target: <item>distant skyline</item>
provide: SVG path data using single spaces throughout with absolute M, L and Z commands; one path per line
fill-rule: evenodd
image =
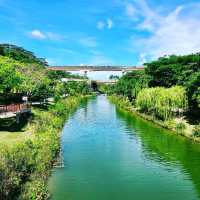
M 141 65 L 145 62 L 153 60 L 164 55 L 176 54 L 180 55 L 192 53 L 200 52 L 200 0 L 120 0 L 80 0 L 76 1 L 72 0 L 60 0 L 56 1 L 50 0 L 14 0 L 0 0 L 0 43 L 11 43 L 20 46 L 35 53 L 36 56 L 46 58 L 50 65 Z

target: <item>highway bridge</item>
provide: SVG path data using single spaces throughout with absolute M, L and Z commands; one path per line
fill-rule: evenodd
M 112 80 L 110 80 L 111 75 L 112 76 L 116 76 L 120 77 L 124 74 L 128 72 L 140 70 L 144 70 L 144 67 L 142 66 L 48 66 L 47 69 L 50 70 L 59 71 L 63 71 L 81 75 L 82 76 L 86 77 L 90 80 L 96 81 L 100 83 L 101 82 L 107 84 L 113 84 Z
M 125 72 L 133 71 L 138 70 L 142 70 L 145 68 L 142 66 L 125 66 L 127 67 L 123 66 L 51 66 L 47 67 L 47 69 L 52 70 L 59 71 L 57 70 L 63 71 L 67 71 L 65 72 L 70 71 L 68 72 L 77 71 L 83 71 L 87 72 L 96 71 L 120 71 L 124 73 Z

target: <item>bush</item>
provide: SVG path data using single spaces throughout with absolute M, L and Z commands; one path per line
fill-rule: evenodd
M 20 199 L 35 200 L 44 200 L 49 199 L 49 195 L 50 196 L 46 187 L 46 182 L 42 179 L 39 178 L 38 180 L 37 176 L 35 181 L 34 178 L 36 177 L 32 177 L 33 182 L 32 180 L 31 184 L 29 181 L 26 185 L 25 183 L 24 191 L 23 189 L 21 196 L 20 194 Z
M 176 127 L 176 122 L 173 120 L 172 119 L 164 121 L 164 126 L 167 128 L 172 130 L 173 129 Z
M 182 122 L 180 122 L 176 124 L 176 129 L 177 133 L 182 134 L 183 134 L 185 129 L 186 129 L 186 125 Z
M 122 97 L 118 96 L 109 96 L 109 100 L 117 105 L 117 106 L 126 110 L 131 110 L 132 106 L 131 102 L 129 101 L 128 97 L 126 97 L 120 96 Z
M 147 88 L 140 91 L 137 97 L 136 102 L 136 107 L 140 110 L 147 113 L 152 114 L 156 117 L 163 120 L 167 120 L 172 118 L 177 112 L 184 111 L 187 107 L 187 103 L 188 105 L 187 99 L 186 92 L 184 88 L 180 86 L 174 86 L 176 87 L 168 88 L 159 87 L 153 88 Z
M 192 132 L 194 137 L 200 137 L 200 125 L 196 125 L 193 130 L 193 132 Z

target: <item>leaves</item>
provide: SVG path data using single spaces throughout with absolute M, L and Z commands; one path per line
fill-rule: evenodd
M 185 88 L 184 88 L 180 86 L 176 86 L 168 89 L 160 87 L 145 89 L 141 90 L 138 95 L 136 101 L 136 107 L 142 111 L 155 115 L 158 119 L 159 118 L 163 120 L 167 120 L 173 117 L 176 113 L 181 111 L 186 110 L 188 102 Z

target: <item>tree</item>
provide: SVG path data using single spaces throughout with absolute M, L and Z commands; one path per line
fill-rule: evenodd
M 34 98 L 43 99 L 50 95 L 51 94 L 50 85 L 50 79 L 47 77 L 46 72 L 46 68 L 40 65 L 36 64 L 27 64 L 16 61 L 10 58 L 4 56 L 0 56 L 0 91 L 4 94 L 8 92 L 13 93 L 19 93 L 28 95 L 32 100 L 34 95 Z
M 0 56 L 0 92 L 5 93 L 12 92 L 16 92 L 20 90 L 20 86 L 23 81 L 23 76 L 21 76 L 19 72 L 17 72 L 13 64 L 9 62 L 3 62 L 5 61 L 3 57 Z
M 167 88 L 159 87 L 151 88 L 147 88 L 140 91 L 138 95 L 136 100 L 136 104 L 137 108 L 144 112 L 152 114 L 158 118 L 164 120 L 166 120 L 172 118 L 176 113 L 180 113 L 180 111 L 185 111 L 187 108 L 188 102 L 185 88 L 180 86 L 174 86 L 176 87 Z
M 170 87 L 177 84 L 180 85 L 184 85 L 185 82 L 189 80 L 191 75 L 196 72 L 200 71 L 200 55 L 198 54 L 190 54 L 192 55 L 181 56 L 177 56 L 173 55 L 168 57 L 162 57 L 157 60 L 150 63 L 146 63 L 147 66 L 145 70 L 147 74 L 151 76 L 151 80 L 149 84 L 150 87 L 161 86 L 166 87 Z
M 32 52 L 28 51 L 21 47 L 15 46 L 17 45 L 5 44 L 0 44 L 0 55 L 5 56 L 6 56 L 15 60 L 18 61 L 25 63 L 33 63 L 38 64 L 43 66 L 47 66 L 47 62 L 42 58 L 37 58 Z
M 184 56 L 177 56 L 173 55 L 168 57 L 164 57 L 160 58 L 156 61 L 154 61 L 150 63 L 146 63 L 147 67 L 146 67 L 145 71 L 147 75 L 151 76 L 151 81 L 150 79 L 149 86 L 151 87 L 155 87 L 160 86 L 165 87 L 169 87 L 173 86 L 178 85 L 184 86 L 186 89 L 189 102 L 190 109 L 194 109 L 197 108 L 198 102 L 198 89 L 200 86 L 200 54 L 198 53 L 196 54 L 192 54 Z
M 190 76 L 190 80 L 185 83 L 186 87 L 187 87 L 187 91 L 189 102 L 190 107 L 194 108 L 198 106 L 199 104 L 200 88 L 200 72 L 197 72 L 195 73 Z
M 134 100 L 136 97 L 139 91 L 143 88 L 148 87 L 148 83 L 150 79 L 149 79 L 150 77 L 144 73 L 146 72 L 144 71 L 134 71 L 130 72 L 121 77 L 114 86 L 111 86 L 112 88 L 113 93 L 120 95 L 127 96 L 130 100 Z

